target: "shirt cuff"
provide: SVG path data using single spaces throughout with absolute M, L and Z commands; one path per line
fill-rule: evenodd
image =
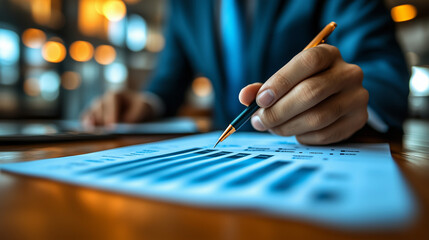
M 147 92 L 143 92 L 142 94 L 145 100 L 152 108 L 154 112 L 156 118 L 158 118 L 164 115 L 165 111 L 165 105 L 162 99 L 157 95 L 151 92 L 145 91 Z
M 379 132 L 384 133 L 386 133 L 389 129 L 389 127 L 379 116 L 372 108 L 368 106 L 367 108 L 368 114 L 368 119 L 367 123 L 373 128 Z

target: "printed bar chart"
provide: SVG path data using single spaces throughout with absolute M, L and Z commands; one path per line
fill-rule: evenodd
M 157 198 L 178 203 L 216 208 L 241 209 L 251 209 L 278 216 L 295 218 L 331 226 L 347 228 L 394 228 L 410 221 L 414 217 L 415 206 L 399 171 L 392 158 L 387 144 L 356 144 L 316 147 L 300 145 L 295 139 L 257 133 L 236 133 L 228 139 L 229 144 L 221 143 L 215 150 L 211 146 L 220 133 L 209 133 L 155 143 L 132 146 L 75 156 L 20 163 L 0 165 L 1 170 L 39 177 L 100 189 L 105 189 L 144 197 Z

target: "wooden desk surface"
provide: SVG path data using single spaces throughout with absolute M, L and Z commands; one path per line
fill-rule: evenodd
M 364 131 L 352 139 L 353 142 L 389 142 L 393 156 L 403 173 L 419 203 L 419 214 L 414 222 L 406 229 L 383 232 L 350 232 L 313 225 L 305 222 L 277 218 L 267 215 L 252 212 L 217 210 L 192 207 L 123 195 L 39 179 L 0 172 L 0 239 L 164 239 L 284 239 L 288 238 L 321 239 L 429 239 L 429 123 L 415 120 L 407 123 L 404 136 L 384 137 L 370 131 Z M 66 156 L 161 140 L 177 136 L 130 136 L 115 139 L 78 142 L 46 143 L 27 145 L 18 145 L 0 146 L 0 163 L 7 163 Z

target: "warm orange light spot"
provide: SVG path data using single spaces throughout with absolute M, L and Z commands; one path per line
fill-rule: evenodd
M 46 40 L 46 36 L 44 32 L 38 29 L 32 28 L 28 28 L 30 29 L 25 30 L 22 35 L 22 40 L 25 46 L 29 47 L 30 48 L 40 48 L 44 44 Z
M 97 47 L 95 51 L 95 59 L 98 63 L 103 65 L 107 65 L 111 63 L 115 60 L 116 56 L 116 52 L 114 48 L 112 46 L 106 45 L 101 45 Z
M 31 3 L 31 8 L 32 16 L 35 22 L 39 24 L 46 25 L 48 25 L 51 18 L 52 7 L 51 6 L 51 0 L 32 0 Z
M 123 0 L 128 4 L 134 4 L 139 2 L 141 0 Z
M 84 41 L 77 41 L 73 43 L 72 43 L 69 50 L 71 58 L 79 62 L 84 62 L 88 61 L 92 58 L 94 51 L 94 49 L 91 43 Z
M 103 13 L 103 5 L 106 0 L 93 0 L 94 7 L 97 12 L 98 13 L 102 15 Z
M 392 8 L 391 10 L 391 14 L 392 18 L 395 22 L 402 22 L 411 20 L 415 18 L 417 14 L 417 10 L 415 6 L 408 4 L 403 4 L 405 5 L 400 5 Z
M 212 91 L 212 87 L 211 83 L 209 79 L 205 77 L 199 77 L 195 79 L 192 84 L 192 89 L 195 94 L 196 95 L 200 97 L 206 97 L 210 95 Z
M 63 87 L 64 88 L 68 90 L 72 90 L 76 89 L 80 86 L 81 82 L 81 78 L 80 74 L 76 72 L 68 71 L 69 72 L 64 72 L 61 77 L 61 83 Z
M 126 8 L 125 3 L 119 0 L 108 0 L 110 1 L 106 1 L 103 5 L 103 13 L 106 18 L 111 21 L 118 21 L 125 17 L 126 13 Z
M 63 61 L 66 55 L 66 50 L 63 44 L 60 43 L 55 41 L 49 41 L 47 42 L 46 42 L 42 49 L 42 55 L 45 60 L 49 62 L 56 63 Z
M 83 33 L 84 35 L 89 36 L 105 37 L 107 33 L 105 31 L 103 27 L 99 27 L 104 25 L 107 20 L 102 14 L 101 10 L 104 0 L 79 0 L 78 13 L 78 27 L 79 31 Z
M 24 81 L 23 88 L 24 92 L 29 96 L 35 97 L 40 95 L 40 89 L 38 81 L 36 78 L 29 78 Z

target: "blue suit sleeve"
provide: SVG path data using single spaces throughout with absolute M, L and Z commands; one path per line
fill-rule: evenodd
M 345 61 L 351 63 L 356 64 L 361 67 L 364 73 L 364 78 L 363 85 L 370 93 L 369 105 L 381 118 L 390 128 L 401 129 L 408 112 L 407 108 L 409 88 L 408 86 L 409 75 L 406 63 L 404 57 L 395 37 L 394 25 L 382 1 L 378 0 L 358 0 L 350 1 L 328 0 L 324 6 L 321 17 L 321 27 L 333 20 L 338 23 L 338 27 L 327 42 L 338 47 Z
M 165 25 L 164 34 L 166 41 L 165 46 L 159 56 L 156 68 L 150 79 L 146 90 L 155 94 L 160 97 L 163 102 L 165 109 L 164 115 L 167 116 L 175 115 L 178 109 L 183 102 L 186 94 L 185 94 L 192 80 L 193 74 L 189 61 L 185 53 L 178 34 L 179 29 L 175 26 L 178 20 L 177 10 L 175 5 L 178 1 L 169 1 L 168 5 L 169 9 L 167 16 L 167 21 Z

